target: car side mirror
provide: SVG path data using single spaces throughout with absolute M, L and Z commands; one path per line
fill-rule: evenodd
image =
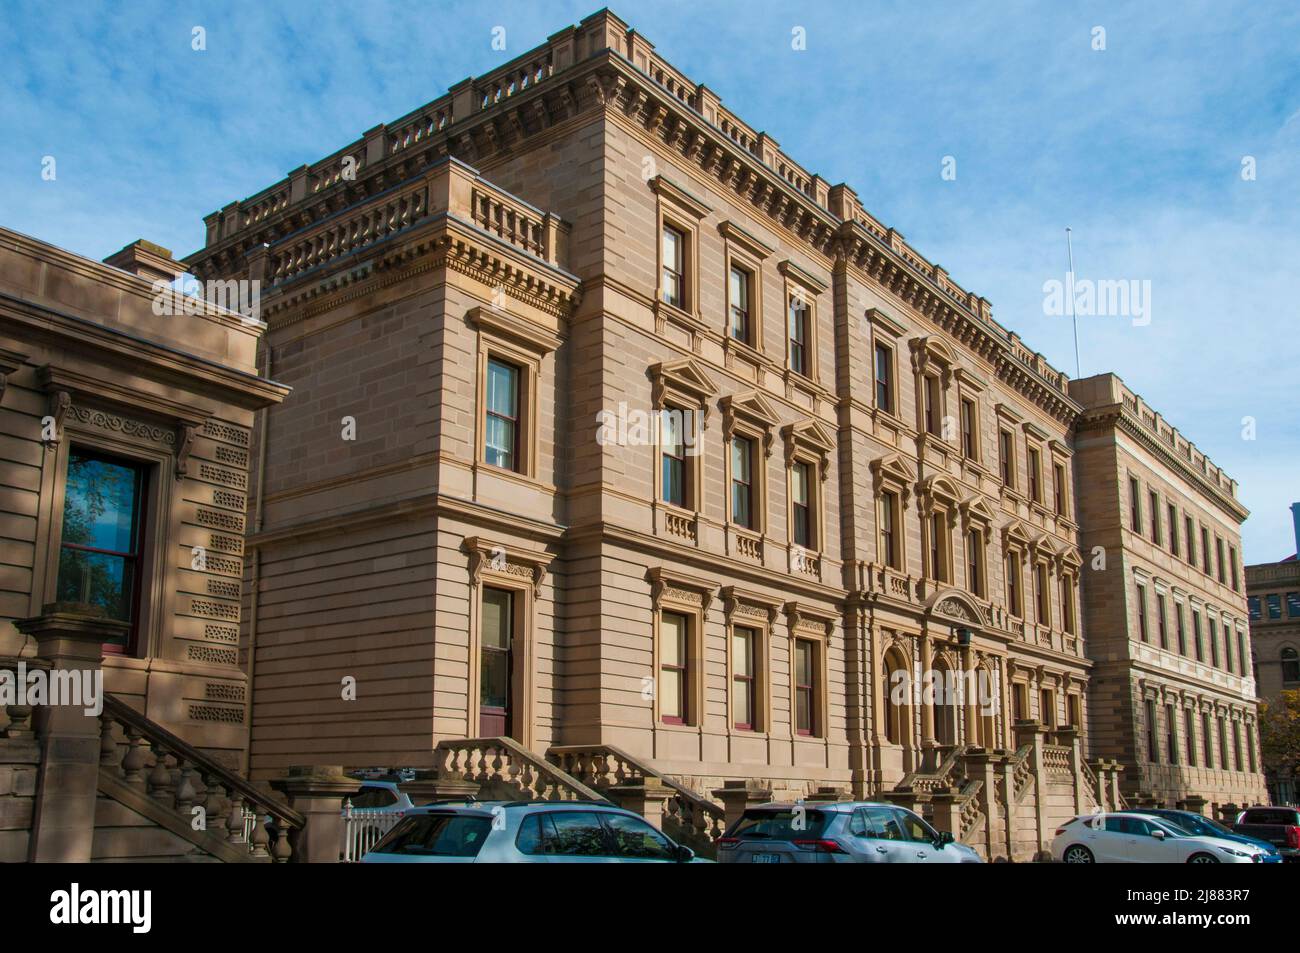
M 1151 836 L 1159 840 L 1163 840 L 1167 834 L 1162 830 L 1156 829 L 1151 832 Z
M 677 863 L 688 863 L 696 857 L 695 853 L 691 848 L 681 845 L 677 845 L 675 855 Z
M 945 846 L 954 842 L 954 835 L 950 832 L 945 831 L 939 833 L 938 839 L 936 843 L 937 848 L 941 849 Z

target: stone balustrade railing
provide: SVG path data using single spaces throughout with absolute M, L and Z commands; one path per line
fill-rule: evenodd
M 1043 764 L 1047 771 L 1051 775 L 1064 777 L 1071 776 L 1073 772 L 1071 766 L 1071 748 L 1059 745 L 1043 745 Z
M 563 769 L 599 790 L 607 790 L 621 784 L 654 781 L 663 786 L 669 793 L 664 799 L 662 815 L 665 821 L 666 832 L 680 842 L 710 852 L 725 830 L 725 811 L 723 807 L 684 786 L 672 777 L 661 774 L 645 763 L 613 746 L 606 745 L 552 746 L 547 755 Z
M 1030 756 L 1032 748 L 1028 743 L 1020 746 L 1016 751 L 1012 761 L 1014 765 L 1012 779 L 1013 790 L 1012 794 L 1017 803 L 1022 800 L 1029 788 L 1033 779 L 1033 767 Z
M 441 779 L 473 782 L 480 785 L 480 796 L 484 799 L 571 801 L 579 800 L 606 801 L 602 795 L 561 768 L 532 753 L 512 739 L 505 737 L 447 740 L 439 743 L 434 750 L 436 771 Z
M 264 263 L 252 258 L 251 276 L 267 283 L 273 288 L 287 284 L 311 272 L 338 263 L 431 218 L 444 213 L 530 255 L 554 265 L 562 265 L 568 226 L 556 216 L 538 210 L 481 179 L 473 169 L 454 159 L 446 159 L 424 174 L 282 238 L 267 249 Z
M 291 856 L 290 836 L 305 826 L 305 817 L 274 797 L 258 789 L 219 763 L 148 719 L 114 696 L 105 694 L 101 720 L 100 770 L 176 814 L 189 827 L 199 813 L 206 819 L 208 832 L 254 861 L 287 862 Z M 250 813 L 257 818 L 252 824 L 248 823 Z M 274 842 L 268 826 L 274 826 Z

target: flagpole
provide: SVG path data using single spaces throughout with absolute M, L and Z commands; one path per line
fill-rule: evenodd
M 1067 279 L 1067 299 L 1073 324 L 1074 344 L 1076 360 L 1076 379 L 1081 378 L 1081 369 L 1079 353 L 1079 344 L 1077 322 L 1077 315 L 1074 310 L 1074 271 L 1071 236 L 1071 228 L 1067 226 L 1066 231 L 1069 268 Z

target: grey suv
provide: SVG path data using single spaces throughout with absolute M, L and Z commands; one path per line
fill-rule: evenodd
M 609 804 L 588 802 L 455 802 L 412 808 L 362 859 L 361 863 L 679 863 L 695 861 L 694 854 L 688 847 L 678 845 L 637 815 Z
M 867 802 L 824 802 L 814 803 L 774 803 L 748 809 L 718 842 L 718 863 L 981 863 L 979 855 L 972 848 L 954 841 L 950 834 L 938 832 L 915 813 L 895 805 Z

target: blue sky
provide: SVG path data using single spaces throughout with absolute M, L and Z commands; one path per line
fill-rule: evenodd
M 1069 320 L 1044 314 L 1043 282 L 1065 276 L 1064 226 L 1072 226 L 1078 277 L 1151 281 L 1151 323 L 1141 327 L 1116 316 L 1080 318 L 1082 374 L 1113 370 L 1237 479 L 1252 516 L 1244 528 L 1246 561 L 1273 561 L 1294 551 L 1288 504 L 1300 498 L 1300 431 L 1294 390 L 1300 343 L 1294 330 L 1300 293 L 1300 5 L 1291 2 L 1117 3 L 996 2 L 621 3 L 612 7 L 668 59 L 815 173 L 853 186 L 867 207 L 966 287 L 990 299 L 996 318 L 1067 373 L 1075 373 Z M 493 68 L 598 9 L 594 2 L 474 3 L 133 3 L 129 5 L 7 3 L 0 24 L 0 223 L 97 259 L 142 236 L 187 255 L 202 244 L 202 216 L 440 95 L 450 84 Z M 40 162 L 55 156 L 57 179 L 43 182 Z M 190 49 L 195 25 L 206 29 L 207 50 Z M 491 49 L 496 26 L 505 27 L 506 52 Z M 940 176 L 944 156 L 956 159 L 956 179 Z M 792 50 L 793 28 L 806 30 L 806 50 Z M 1245 156 L 1255 158 L 1256 179 L 1242 180 Z M 1255 418 L 1256 439 L 1242 439 L 1244 417 Z M 1105 28 L 1105 50 L 1092 49 L 1097 26 Z

